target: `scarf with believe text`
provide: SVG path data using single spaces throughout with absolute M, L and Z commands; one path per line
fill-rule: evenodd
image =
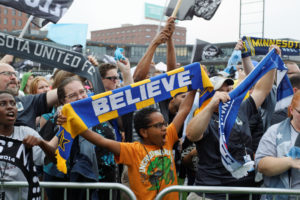
M 211 92 L 214 89 L 205 71 L 201 68 L 199 63 L 194 63 L 177 69 L 127 86 L 103 93 L 65 105 L 62 110 L 62 114 L 67 117 L 67 122 L 62 125 L 58 133 L 59 140 L 58 149 L 56 150 L 57 164 L 57 168 L 64 173 L 67 173 L 66 162 L 69 156 L 73 140 L 78 135 L 89 128 L 101 123 L 118 117 L 123 115 L 159 102 L 172 97 L 179 93 L 197 89 L 203 91 L 209 88 Z

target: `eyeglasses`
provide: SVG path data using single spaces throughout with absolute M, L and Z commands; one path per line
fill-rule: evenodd
M 16 71 L 2 71 L 4 72 L 0 72 L 0 74 L 10 77 L 13 75 L 16 77 L 18 77 L 18 72 Z
M 300 114 L 300 111 L 295 108 L 292 108 L 297 111 L 298 114 Z
M 160 129 L 164 126 L 167 127 L 168 125 L 168 123 L 164 121 L 164 122 L 155 123 L 155 124 L 147 126 L 147 128 L 151 128 L 152 127 Z
M 77 100 L 79 97 L 79 95 L 82 96 L 87 94 L 87 90 L 86 89 L 82 89 L 77 93 L 75 92 L 65 96 L 65 98 L 67 98 L 71 100 Z
M 113 81 L 119 80 L 119 77 L 117 76 L 109 76 L 111 77 L 106 77 L 103 79 L 107 79 Z

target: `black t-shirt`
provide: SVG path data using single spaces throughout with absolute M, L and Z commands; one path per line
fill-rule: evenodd
M 288 116 L 288 109 L 286 108 L 284 109 L 279 110 L 275 112 L 274 112 L 272 116 L 271 125 L 273 125 L 281 122 L 287 118 Z
M 40 116 L 43 114 L 51 112 L 52 108 L 48 108 L 47 104 L 46 93 L 42 93 L 44 94 L 31 95 L 27 95 L 22 97 L 16 97 L 16 104 L 18 111 L 17 117 L 16 124 L 20 124 L 28 126 L 34 129 L 36 128 L 36 117 Z
M 203 138 L 199 141 L 195 143 L 196 145 L 199 158 L 198 169 L 196 178 L 195 183 L 196 185 L 215 186 L 254 186 L 254 173 L 250 174 L 246 177 L 239 179 L 234 178 L 229 171 L 227 171 L 223 165 L 221 160 L 221 156 L 219 146 L 219 133 L 218 128 L 219 118 L 218 113 L 214 113 L 210 121 L 207 129 L 204 133 Z M 249 125 L 249 121 L 252 115 L 257 114 L 257 111 L 255 103 L 251 96 L 247 100 L 243 101 L 241 105 L 234 125 L 231 132 L 228 143 L 228 147 L 229 151 L 234 158 L 239 161 L 244 162 L 243 156 L 245 155 L 245 149 L 249 155 L 253 155 L 251 131 Z M 220 199 L 225 199 L 225 194 L 207 194 L 207 198 Z

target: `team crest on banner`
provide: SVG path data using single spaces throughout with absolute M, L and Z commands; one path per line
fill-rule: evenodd
M 22 143 L 22 141 L 11 139 L 6 137 L 0 136 L 0 161 L 12 164 L 16 166 L 22 171 L 28 182 L 29 186 L 27 199 L 32 200 L 41 199 L 41 192 L 39 184 L 39 180 L 37 176 L 36 169 L 33 162 L 33 158 L 32 149 L 30 148 L 26 148 Z

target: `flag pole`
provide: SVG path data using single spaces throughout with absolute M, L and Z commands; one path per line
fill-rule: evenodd
M 34 17 L 35 16 L 31 15 L 30 16 L 27 21 L 25 25 L 22 30 L 21 34 L 20 32 L 19 38 L 23 38 L 24 35 L 30 24 Z
M 172 17 L 176 17 L 178 11 L 181 5 L 182 1 L 183 0 L 178 0 L 176 5 L 171 16 Z
M 164 16 L 167 6 L 167 0 L 165 2 L 165 4 L 163 9 L 163 13 L 161 14 L 160 21 L 157 31 L 157 36 L 159 34 L 161 27 L 162 22 L 165 15 Z

